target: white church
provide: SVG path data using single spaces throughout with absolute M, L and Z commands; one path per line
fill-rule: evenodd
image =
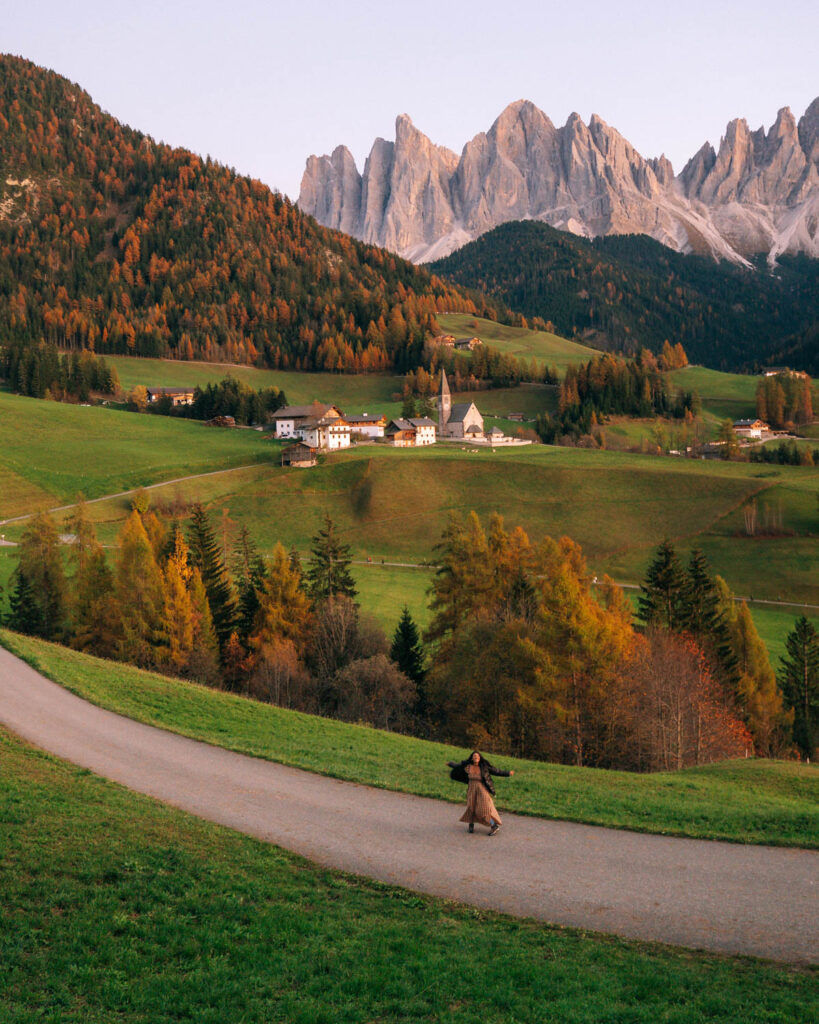
M 470 440 L 484 440 L 484 419 L 473 402 L 452 404 L 450 391 L 445 371 L 442 367 L 440 392 L 437 400 L 438 414 L 438 438 Z

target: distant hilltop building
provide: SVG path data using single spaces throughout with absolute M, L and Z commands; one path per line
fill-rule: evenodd
M 772 432 L 770 426 L 765 422 L 757 418 L 755 419 L 741 419 L 733 421 L 733 428 L 736 436 L 756 439 L 760 439 L 765 435 Z
M 807 379 L 809 375 L 803 371 L 794 370 L 784 366 L 768 367 L 763 373 L 767 377 L 783 375 L 787 375 L 791 377 L 802 379 Z
M 442 368 L 440 390 L 437 402 L 438 410 L 438 437 L 450 439 L 479 440 L 484 438 L 484 419 L 473 402 L 452 404 L 450 391 L 445 370 Z
M 192 405 L 194 401 L 194 388 L 178 387 L 156 387 L 146 389 L 148 404 L 154 404 L 163 399 L 169 399 L 173 406 L 186 405 Z

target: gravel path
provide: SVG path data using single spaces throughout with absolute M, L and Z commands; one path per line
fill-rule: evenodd
M 31 743 L 105 777 L 194 814 L 289 849 L 324 865 L 473 905 L 545 921 L 703 949 L 802 963 L 819 962 L 819 852 L 653 836 L 505 814 L 502 832 L 490 840 L 481 826 L 468 836 L 455 805 L 334 780 L 220 749 L 132 721 L 83 701 L 43 677 L 5 650 L 0 649 L 0 722 Z M 515 785 L 515 778 L 499 780 L 499 803 L 502 809 L 504 789 Z

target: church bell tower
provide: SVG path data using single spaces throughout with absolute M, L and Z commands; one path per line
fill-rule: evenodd
M 441 374 L 441 381 L 440 390 L 437 402 L 438 408 L 438 429 L 439 433 L 444 433 L 450 418 L 451 412 L 451 396 L 445 370 L 442 367 Z

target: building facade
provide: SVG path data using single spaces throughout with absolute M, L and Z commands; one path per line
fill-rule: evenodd
M 445 439 L 484 439 L 484 422 L 482 416 L 474 403 L 452 403 L 446 372 L 442 368 L 441 375 L 441 385 L 437 401 L 438 409 L 438 437 Z
M 371 439 L 384 437 L 387 424 L 385 415 L 365 414 L 344 416 L 344 420 L 350 427 L 353 435 L 359 435 L 363 437 Z
M 292 438 L 298 436 L 297 429 L 309 422 L 315 422 L 327 419 L 339 419 L 343 417 L 341 411 L 337 406 L 317 403 L 311 405 L 295 406 L 287 406 L 276 411 L 271 418 L 275 428 L 275 436 L 281 438 Z

